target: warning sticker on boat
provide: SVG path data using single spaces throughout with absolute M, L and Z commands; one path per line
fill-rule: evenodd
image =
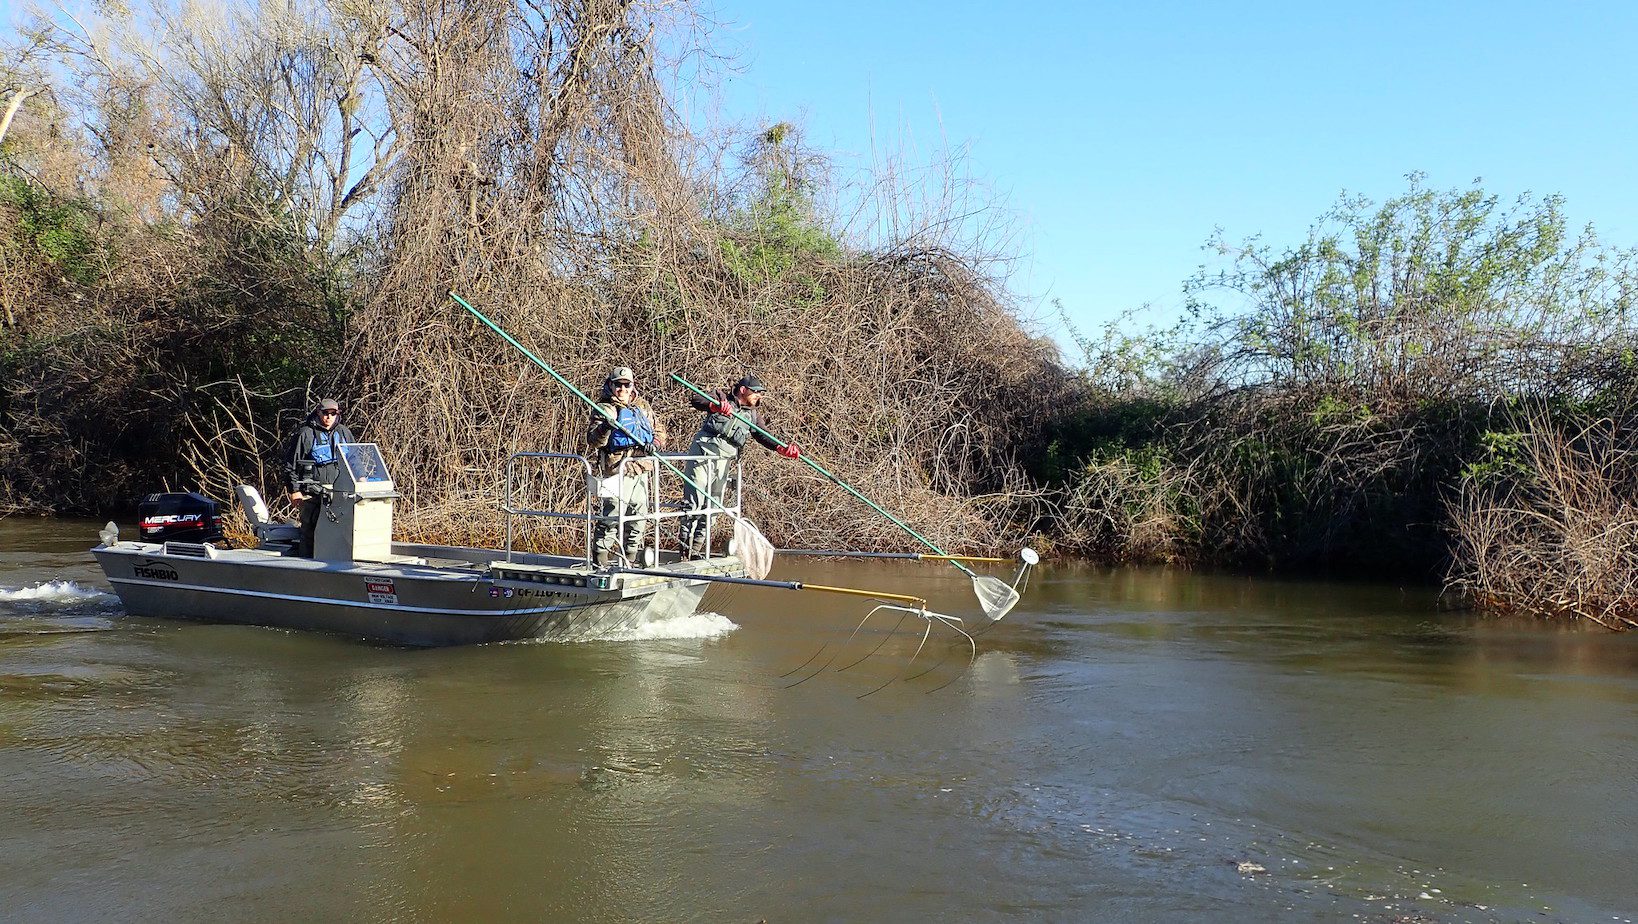
M 394 583 L 390 581 L 367 581 L 366 586 L 369 602 L 381 604 L 397 604 L 398 600 Z

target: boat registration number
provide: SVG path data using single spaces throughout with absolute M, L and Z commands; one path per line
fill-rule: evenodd
M 397 604 L 398 600 L 394 583 L 390 581 L 366 581 L 366 588 L 369 602 L 381 604 Z

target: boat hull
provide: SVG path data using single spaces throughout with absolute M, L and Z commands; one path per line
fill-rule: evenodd
M 329 562 L 290 557 L 260 550 L 216 550 L 189 544 L 124 542 L 92 550 L 125 609 L 133 615 L 244 624 L 335 633 L 392 645 L 424 647 L 476 644 L 524 639 L 585 638 L 693 613 L 709 584 L 688 574 L 741 575 L 737 560 L 726 558 L 707 563 L 681 563 L 678 578 L 645 579 L 595 573 L 577 561 L 541 556 L 519 556 L 533 561 L 502 563 L 487 560 L 495 554 L 481 550 L 423 546 L 394 547 L 411 554 L 396 562 Z

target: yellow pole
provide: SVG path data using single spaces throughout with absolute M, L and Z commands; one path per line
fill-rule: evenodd
M 925 609 L 928 603 L 925 599 L 907 595 L 879 592 L 859 589 L 838 587 L 801 582 L 792 582 L 798 584 L 803 589 L 850 595 L 901 601 L 915 604 L 918 609 Z

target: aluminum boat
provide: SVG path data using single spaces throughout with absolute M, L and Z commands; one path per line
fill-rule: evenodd
M 744 578 L 745 566 L 732 554 L 685 561 L 661 542 L 661 525 L 667 519 L 702 512 L 676 508 L 618 520 L 617 529 L 638 518 L 651 522 L 641 575 L 592 565 L 591 541 L 597 485 L 586 457 L 557 453 L 516 453 L 507 465 L 506 547 L 501 550 L 391 542 L 393 503 L 398 496 L 382 456 L 374 443 L 343 444 L 337 483 L 319 487 L 325 500 L 315 533 L 312 558 L 296 556 L 300 527 L 272 521 L 258 492 L 242 484 L 236 491 L 259 541 L 256 548 L 226 549 L 211 541 L 122 541 L 112 523 L 92 552 L 127 612 L 131 614 L 332 632 L 392 645 L 426 647 L 587 635 L 629 628 L 693 613 L 713 579 Z M 517 465 L 535 460 L 581 466 L 589 488 L 585 509 L 578 511 L 539 510 L 513 504 Z M 514 551 L 512 518 L 520 516 L 583 522 L 583 556 Z M 652 471 L 619 475 L 655 479 L 650 496 L 659 497 L 658 465 Z

